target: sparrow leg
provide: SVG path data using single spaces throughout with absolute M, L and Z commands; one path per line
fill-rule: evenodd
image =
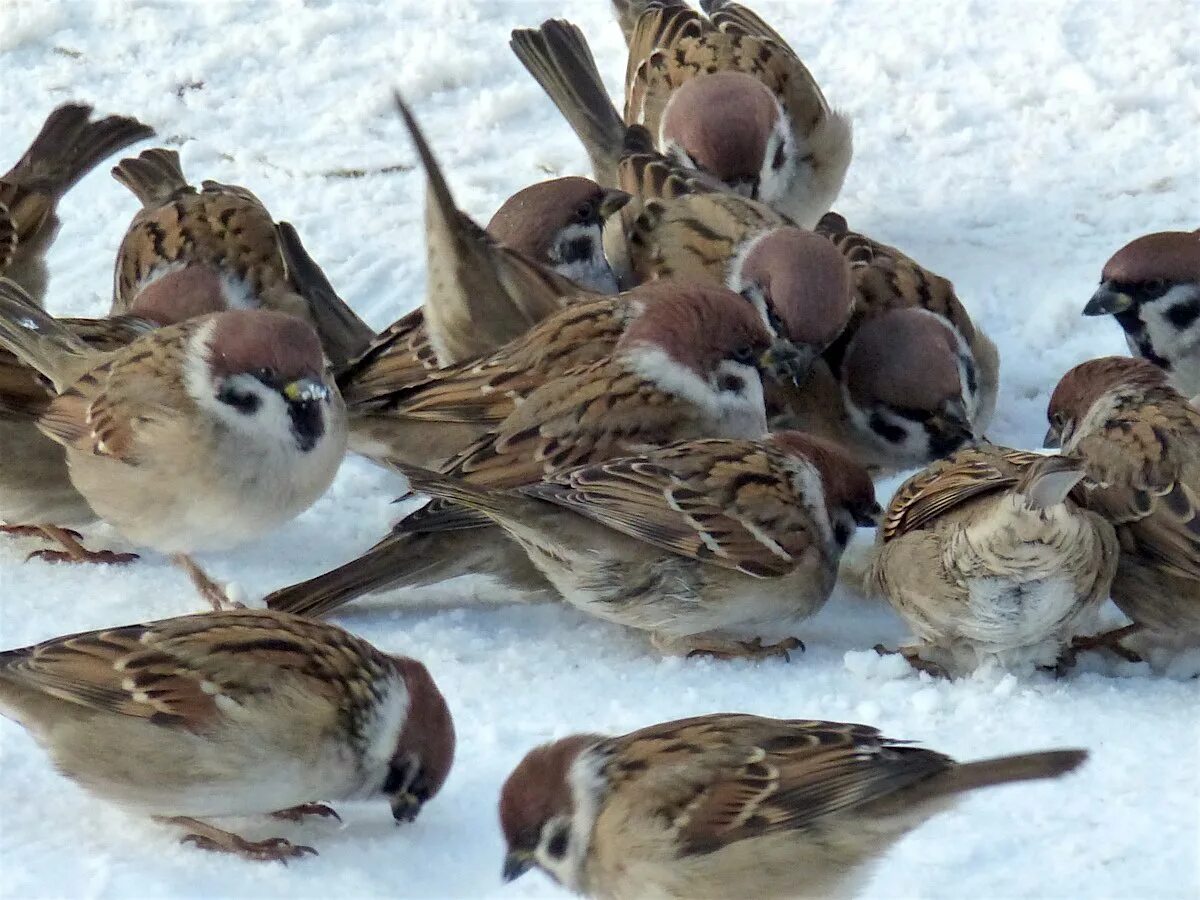
M 317 855 L 317 851 L 311 847 L 303 845 L 295 845 L 283 838 L 272 838 L 261 841 L 249 841 L 231 832 L 222 830 L 190 817 L 158 818 L 162 822 L 186 827 L 190 832 L 181 839 L 181 843 L 192 844 L 203 850 L 235 854 L 250 860 L 283 862 L 306 855 Z
M 1071 654 L 1072 663 L 1077 654 L 1082 651 L 1102 649 L 1107 649 L 1129 662 L 1139 662 L 1143 661 L 1141 656 L 1122 645 L 1121 641 L 1125 638 L 1141 631 L 1143 626 L 1134 623 L 1123 627 L 1092 636 L 1076 637 L 1067 652 Z
M 45 549 L 31 552 L 26 560 L 36 558 L 51 562 L 118 564 L 125 564 L 138 560 L 138 555 L 133 553 L 120 553 L 108 550 L 91 551 L 86 548 L 79 541 L 80 534 L 71 530 L 49 525 L 33 526 L 38 534 L 61 545 L 64 550 L 53 550 Z
M 325 818 L 332 818 L 340 822 L 342 821 L 339 814 L 331 807 L 321 803 L 308 803 L 271 813 L 272 818 L 288 821 L 298 822 L 309 816 L 315 816 Z
M 690 644 L 687 657 L 708 656 L 725 660 L 738 658 L 758 660 L 779 657 L 785 661 L 790 661 L 789 651 L 798 649 L 804 653 L 805 646 L 798 638 L 790 637 L 776 643 L 764 645 L 760 637 L 747 641 L 729 641 L 701 639 Z
M 886 648 L 883 644 L 878 644 L 873 647 L 874 651 L 881 655 L 901 655 L 915 671 L 924 672 L 936 678 L 949 679 L 950 675 L 944 667 L 936 663 L 921 658 L 916 648 L 902 648 L 894 650 Z
M 186 573 L 202 597 L 212 605 L 214 611 L 218 612 L 231 608 L 242 608 L 242 604 L 231 603 L 224 586 L 209 577 L 192 558 L 185 554 L 175 554 L 171 560 Z

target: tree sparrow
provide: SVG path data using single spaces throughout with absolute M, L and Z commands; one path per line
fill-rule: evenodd
M 989 445 L 965 449 L 913 476 L 897 490 L 877 536 L 877 553 L 869 582 L 907 622 L 917 640 L 901 651 L 916 667 L 952 676 L 967 675 L 989 660 L 1011 669 L 1055 666 L 1075 636 L 1094 630 L 1097 609 L 1107 600 L 1120 552 L 1112 526 L 1100 515 L 1082 508 L 1069 496 L 1085 473 L 1081 463 L 1068 457 L 1048 456 Z
M 800 225 L 811 227 L 832 204 L 840 190 L 852 151 L 850 121 L 830 108 L 810 72 L 782 38 L 750 11 L 734 3 L 708 2 L 707 16 L 679 2 L 646 4 L 636 17 L 629 17 L 626 35 L 629 46 L 624 117 L 613 107 L 582 31 L 568 22 L 550 19 L 539 28 L 514 30 L 510 46 L 580 136 L 601 185 L 614 185 L 625 124 L 645 125 L 660 151 L 681 163 L 717 179 L 733 191 L 772 205 Z
M 564 371 L 551 369 L 543 384 L 527 393 L 504 420 L 439 467 L 440 471 L 488 488 L 501 489 L 532 483 L 561 468 L 600 462 L 675 441 L 717 437 L 755 439 L 767 432 L 760 369 L 777 374 L 779 349 L 749 303 L 721 288 L 696 285 L 671 286 L 665 282 L 651 290 L 655 299 L 621 332 L 611 356 Z M 519 590 L 553 591 L 517 546 L 492 527 L 467 535 L 446 532 L 444 524 L 425 534 L 420 510 L 400 523 L 386 538 L 359 558 L 316 578 L 277 591 L 266 598 L 270 607 L 310 615 L 321 615 L 364 593 L 392 588 L 430 584 L 477 570 L 493 571 Z M 488 524 L 481 516 L 469 516 L 457 529 Z
M 1075 643 L 1085 646 L 1107 644 L 1121 652 L 1113 641 L 1142 628 L 1160 636 L 1172 636 L 1193 644 L 1200 642 L 1200 526 L 1196 498 L 1200 491 L 1200 412 L 1168 384 L 1168 374 L 1148 361 L 1123 357 L 1106 357 L 1081 364 L 1066 373 L 1053 392 L 1047 412 L 1050 424 L 1045 444 L 1078 458 L 1086 469 L 1086 505 L 1113 523 L 1122 550 L 1112 588 L 1112 600 L 1135 624 L 1096 641 Z
M 397 822 L 410 822 L 447 779 L 456 740 L 447 704 L 423 664 L 410 658 L 388 655 L 338 627 L 276 612 L 243 610 L 187 616 L 66 636 L 0 654 L 0 711 L 28 729 L 62 773 L 102 798 L 190 830 L 182 842 L 258 860 L 285 860 L 317 852 L 280 838 L 252 842 L 203 822 L 203 818 L 265 814 L 292 820 L 308 815 L 337 816 L 333 810 L 313 800 L 364 800 L 386 796 Z
M 1104 266 L 1100 285 L 1084 309 L 1084 316 L 1112 315 L 1124 331 L 1130 352 L 1170 372 L 1171 384 L 1189 397 L 1200 393 L 1200 231 L 1189 232 L 1162 232 L 1139 237 L 1115 253 Z
M 857 524 L 875 526 L 879 512 L 870 478 L 835 446 L 794 432 L 782 432 L 758 441 L 712 440 L 684 441 L 638 455 L 563 470 L 507 493 L 476 488 L 466 481 L 403 465 L 399 466 L 414 489 L 483 513 L 517 543 L 569 604 L 597 617 L 650 633 L 655 646 L 664 652 L 711 653 L 726 656 L 778 655 L 800 644 L 794 638 L 763 646 L 762 639 L 818 612 L 834 587 L 839 559 Z
M 204 316 L 151 332 L 112 353 L 98 353 L 48 315 L 31 308 L 12 282 L 0 282 L 0 344 L 51 381 L 57 394 L 37 422 L 41 432 L 65 448 L 72 483 L 94 511 L 130 541 L 173 555 L 213 605 L 220 606 L 222 593 L 187 556 L 195 552 L 227 548 L 257 538 L 307 509 L 331 483 L 346 447 L 345 409 L 339 394 L 327 381 L 319 341 L 309 325 L 274 310 L 238 310 Z
M 44 298 L 48 277 L 44 258 L 60 227 L 55 208 L 63 195 L 105 158 L 155 134 L 153 129 L 130 117 L 110 116 L 91 122 L 92 106 L 72 103 L 62 105 L 50 113 L 38 134 L 21 158 L 0 180 L 0 275 L 17 282 L 39 305 Z
M 205 180 L 199 192 L 186 181 L 176 151 L 157 148 L 118 163 L 112 175 L 132 192 L 144 206 L 133 219 L 122 242 L 115 267 L 113 314 L 127 313 L 146 293 L 170 296 L 185 292 L 207 292 L 224 298 L 223 308 L 231 310 L 260 309 L 277 310 L 304 320 L 316 328 L 328 358 L 336 364 L 347 361 L 364 348 L 373 333 L 335 293 L 305 296 L 305 285 L 291 276 L 275 223 L 261 201 L 246 188 Z M 296 254 L 297 236 L 290 258 L 295 266 Z M 336 311 L 325 308 L 326 304 L 337 304 Z
M 987 786 L 1062 776 L 1080 766 L 1088 755 L 1083 750 L 1056 750 L 959 764 L 945 755 L 886 738 L 869 726 L 824 721 L 771 719 L 745 714 L 715 714 L 654 725 L 619 737 L 580 733 L 533 749 L 518 765 L 502 788 L 498 810 L 507 850 L 502 877 L 508 882 L 537 867 L 569 891 L 593 898 L 667 897 L 708 898 L 752 897 L 765 899 L 853 897 L 869 875 L 869 865 L 882 857 L 899 838 L 951 804 L 958 794 Z

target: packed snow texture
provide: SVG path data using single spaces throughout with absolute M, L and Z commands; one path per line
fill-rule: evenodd
M 177 845 L 178 831 L 97 801 L 61 776 L 20 726 L 0 720 L 0 895 L 7 897 L 553 897 L 561 892 L 539 873 L 503 887 L 496 797 L 505 775 L 530 746 L 577 731 L 624 732 L 659 720 L 718 711 L 859 721 L 963 758 L 1073 745 L 1093 752 L 1082 772 L 1061 781 L 978 792 L 898 844 L 875 870 L 868 897 L 1194 897 L 1200 894 L 1200 693 L 1187 657 L 1154 672 L 1146 665 L 1089 663 L 1066 679 L 985 674 L 953 683 L 934 682 L 868 650 L 905 634 L 883 603 L 837 593 L 819 617 L 793 629 L 809 647 L 788 664 L 661 659 L 643 638 L 562 607 L 515 605 L 482 579 L 462 579 L 419 597 L 373 598 L 347 609 L 337 620 L 385 649 L 422 658 L 448 697 L 459 733 L 458 759 L 446 787 L 412 826 L 395 827 L 384 802 L 342 809 L 346 825 L 234 821 L 250 838 L 280 834 L 317 847 L 322 855 L 285 866 L 244 862 Z M 971 0 L 756 1 L 755 8 L 790 41 L 855 128 L 855 155 L 837 208 L 857 227 L 951 278 L 971 313 L 1000 346 L 1003 376 L 992 439 L 1024 447 L 1039 445 L 1048 393 L 1062 372 L 1083 359 L 1125 350 L 1114 322 L 1080 317 L 1106 257 L 1137 234 L 1200 225 L 1200 50 L 1191 0 L 984 3 Z M 460 206 L 484 222 L 508 194 L 533 181 L 588 170 L 580 144 L 506 47 L 510 29 L 564 16 L 583 26 L 611 89 L 619 96 L 625 49 L 605 1 L 513 2 L 398 0 L 257 3 L 10 0 L 0 5 L 0 165 L 15 160 L 53 106 L 72 99 L 143 118 L 181 155 L 188 177 L 247 185 L 298 231 L 337 287 L 374 326 L 383 327 L 422 301 L 424 176 L 390 102 L 395 87 L 411 102 L 444 166 Z M 37 541 L 0 540 L 0 643 L 13 648 L 66 632 L 200 611 L 202 604 L 183 575 L 153 554 L 124 569 L 23 562 Z M 329 494 L 297 521 L 258 544 L 202 560 L 216 578 L 237 582 L 252 597 L 327 569 L 371 545 L 395 517 L 402 480 L 350 459 Z M 107 310 L 114 253 L 137 203 L 100 168 L 64 200 L 62 232 L 50 258 L 52 312 L 99 315 Z M 89 530 L 91 544 L 123 547 L 111 530 Z

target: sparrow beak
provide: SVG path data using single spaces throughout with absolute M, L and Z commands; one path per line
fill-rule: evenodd
M 789 341 L 778 339 L 759 357 L 759 369 L 781 383 L 793 383 L 800 386 L 805 381 L 811 369 L 815 356 L 814 351 L 808 347 L 798 347 Z
M 1134 301 L 1131 295 L 1117 290 L 1112 287 L 1110 282 L 1103 282 L 1093 295 L 1083 310 L 1083 316 L 1094 316 L 1124 313 L 1133 306 Z
M 876 502 L 867 507 L 855 506 L 850 509 L 851 514 L 859 527 L 868 528 L 878 527 L 883 513 L 881 506 Z
M 1043 440 L 1043 448 L 1056 450 L 1061 449 L 1062 443 L 1062 438 L 1058 427 L 1051 424 Z
M 504 882 L 511 882 L 527 872 L 534 866 L 534 858 L 531 852 L 520 850 L 513 850 L 506 855 L 502 871 L 502 878 Z
M 309 378 L 301 378 L 290 382 L 283 386 L 281 393 L 289 403 L 313 402 L 327 399 L 330 394 L 329 388 L 317 379 Z
M 600 216 L 602 221 L 606 220 L 619 211 L 631 200 L 632 194 L 618 189 L 609 189 L 603 192 L 599 208 Z
M 410 792 L 404 791 L 392 796 L 390 803 L 394 820 L 399 824 L 413 822 L 422 808 L 422 801 Z

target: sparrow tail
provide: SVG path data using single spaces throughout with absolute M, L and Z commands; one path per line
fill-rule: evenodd
M 59 393 L 75 381 L 89 365 L 95 352 L 60 322 L 40 309 L 30 296 L 16 283 L 7 279 L 0 279 L 0 345 L 53 382 Z
M 1057 778 L 1078 768 L 1088 757 L 1087 751 L 1070 749 L 1009 756 L 955 765 L 934 777 L 918 783 L 903 792 L 905 805 L 954 795 L 980 788 L 1015 782 Z
M 131 191 L 146 208 L 169 202 L 184 194 L 195 193 L 195 188 L 188 183 L 182 171 L 179 155 L 176 151 L 162 148 L 152 148 L 142 152 L 138 157 L 124 159 L 112 169 L 112 176 Z
M 509 46 L 558 108 L 582 142 L 591 159 L 597 182 L 604 187 L 618 187 L 616 171 L 626 127 L 605 87 L 585 38 L 578 27 L 566 21 L 552 19 L 545 22 L 537 29 L 518 29 L 513 31 Z

